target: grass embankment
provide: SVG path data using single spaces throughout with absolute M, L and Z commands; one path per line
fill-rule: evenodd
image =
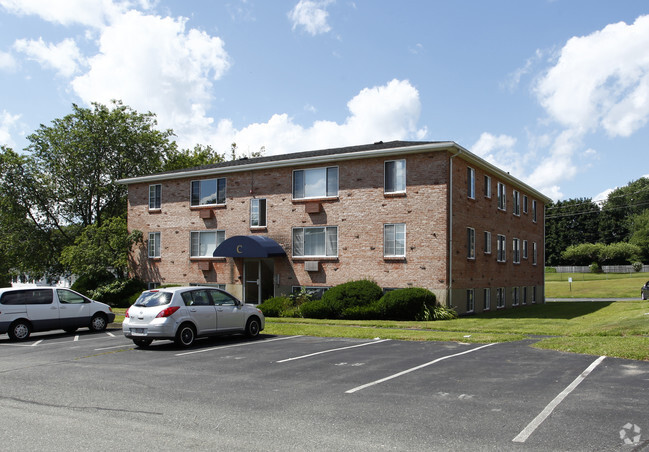
M 545 295 L 549 298 L 640 298 L 640 289 L 649 279 L 649 273 L 613 274 L 575 273 L 545 273 Z M 569 278 L 572 278 L 572 283 L 569 282 Z

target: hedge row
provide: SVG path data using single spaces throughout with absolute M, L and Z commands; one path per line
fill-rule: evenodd
M 417 288 L 397 289 L 383 294 L 382 290 L 376 283 L 366 280 L 348 282 L 334 287 L 325 292 L 321 300 L 309 300 L 304 297 L 275 297 L 266 301 L 259 306 L 266 317 L 298 317 L 322 319 L 379 320 L 414 320 L 423 321 L 456 318 L 457 314 L 451 309 L 446 308 L 437 304 L 435 295 L 427 289 Z

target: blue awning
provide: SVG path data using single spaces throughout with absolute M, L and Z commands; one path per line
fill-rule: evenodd
M 279 256 L 285 256 L 286 254 L 282 247 L 274 240 L 265 236 L 251 235 L 249 236 L 234 236 L 223 241 L 215 250 L 213 254 L 214 257 L 231 257 L 254 258 L 263 258 Z

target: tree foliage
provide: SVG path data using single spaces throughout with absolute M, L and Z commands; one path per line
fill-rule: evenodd
M 641 252 L 640 247 L 624 242 L 609 244 L 608 245 L 600 243 L 593 244 L 587 243 L 569 246 L 562 254 L 563 259 L 574 265 L 589 265 L 594 263 L 599 266 L 604 265 L 626 265 L 637 261 Z
M 599 206 L 589 198 L 578 198 L 549 204 L 546 208 L 546 239 L 545 248 L 547 265 L 560 265 L 563 260 L 561 256 L 563 251 L 570 246 L 585 243 L 596 243 L 599 239 Z
M 607 244 L 625 241 L 628 241 L 631 237 L 632 233 L 631 229 L 632 225 L 631 220 L 633 216 L 639 214 L 649 207 L 649 178 L 642 178 L 631 182 L 625 187 L 618 188 L 609 194 L 602 208 L 600 223 L 600 241 Z
M 205 146 L 198 144 L 191 150 L 187 149 L 174 152 L 169 154 L 164 164 L 164 171 L 170 171 L 184 169 L 193 168 L 225 161 L 225 154 L 219 154 L 209 145 Z

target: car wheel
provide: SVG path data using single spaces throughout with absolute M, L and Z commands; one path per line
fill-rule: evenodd
M 195 339 L 196 334 L 194 328 L 191 324 L 186 323 L 181 325 L 178 329 L 175 338 L 175 342 L 176 344 L 184 347 L 188 347 L 192 345 Z
M 31 325 L 26 321 L 21 320 L 12 324 L 8 330 L 8 334 L 11 340 L 18 341 L 26 340 L 30 336 L 31 332 Z
M 258 336 L 258 335 L 260 331 L 260 323 L 258 318 L 254 317 L 248 320 L 246 326 L 245 332 L 248 337 L 252 338 Z
M 138 347 L 141 348 L 145 348 L 149 346 L 152 342 L 152 339 L 133 339 L 134 344 Z
M 72 333 L 76 331 L 78 329 L 75 327 L 70 327 L 68 328 L 64 328 L 64 331 L 67 333 Z
M 96 314 L 96 315 L 92 317 L 90 324 L 90 330 L 95 332 L 99 332 L 105 330 L 107 327 L 107 318 L 102 314 Z

